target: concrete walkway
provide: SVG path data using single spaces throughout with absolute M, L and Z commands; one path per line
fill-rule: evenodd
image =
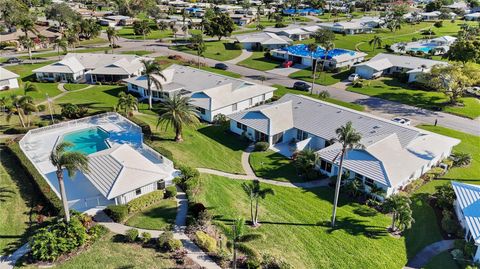
M 256 176 L 249 162 L 250 153 L 253 152 L 254 148 L 254 144 L 250 144 L 245 150 L 246 151 L 242 152 L 241 158 L 241 162 L 243 170 L 244 170 L 246 175 L 250 177 L 256 177 Z
M 453 248 L 455 240 L 444 240 L 433 243 L 427 246 L 423 249 L 416 255 L 410 260 L 408 262 L 404 269 L 422 268 L 427 265 L 430 260 L 434 257 L 441 253 Z
M 254 52 L 243 49 L 242 50 L 242 54 L 237 57 L 233 59 L 226 61 L 225 62 L 225 63 L 236 64 L 242 61 L 247 59 L 253 55 L 253 53 Z
M 61 93 L 53 97 L 50 97 L 50 101 L 53 101 L 62 97 L 70 93 L 82 91 L 89 89 L 95 86 L 96 85 L 89 85 L 83 88 L 71 91 L 66 90 L 64 87 L 64 83 L 59 83 L 57 87 L 57 89 L 61 91 Z M 38 104 L 45 104 L 49 101 L 47 100 L 43 101 Z
M 28 243 L 27 243 L 15 251 L 15 252 L 8 256 L 0 256 L 0 269 L 10 269 L 14 268 L 15 265 L 18 259 L 19 259 L 24 255 L 30 251 Z

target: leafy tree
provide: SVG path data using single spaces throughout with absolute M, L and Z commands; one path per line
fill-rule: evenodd
M 248 256 L 253 257 L 259 257 L 258 253 L 252 248 L 246 244 L 246 243 L 263 238 L 262 234 L 254 233 L 247 233 L 244 219 L 240 219 L 236 219 L 232 227 L 231 231 L 228 232 L 230 236 L 229 235 L 230 240 L 228 241 L 228 245 L 233 251 L 233 269 L 237 269 L 237 253 L 240 252 Z
M 91 39 L 99 36 L 101 31 L 101 27 L 97 22 L 96 20 L 92 19 L 82 19 L 80 23 L 80 34 L 86 39 Z
M 374 35 L 374 37 L 370 40 L 368 41 L 369 45 L 371 45 L 375 53 L 376 48 L 380 47 L 381 45 L 382 47 L 382 40 L 378 35 Z
M 144 75 L 146 76 L 147 80 L 147 88 L 149 96 L 149 109 L 153 108 L 152 102 L 153 100 L 152 85 L 155 85 L 156 89 L 163 90 L 163 87 L 160 81 L 160 79 L 166 80 L 166 79 L 162 73 L 162 67 L 156 61 L 152 60 L 142 60 L 142 62 L 144 66 Z
M 45 10 L 45 14 L 48 19 L 53 20 L 58 22 L 60 26 L 60 32 L 63 34 L 64 29 L 70 25 L 75 23 L 79 21 L 81 17 L 80 14 L 75 11 L 65 2 L 55 3 L 48 6 Z
M 166 99 L 163 105 L 159 110 L 159 116 L 158 120 L 157 125 L 164 124 L 166 129 L 169 125 L 173 127 L 175 131 L 175 141 L 179 142 L 183 141 L 182 134 L 184 125 L 196 125 L 199 121 L 199 120 L 196 108 L 190 104 L 190 98 L 186 96 L 174 95 L 173 98 L 170 97 Z
M 387 20 L 386 27 L 392 32 L 393 32 L 397 30 L 401 29 L 401 21 L 399 19 L 395 19 L 395 18 L 388 21 Z
M 334 202 L 333 206 L 332 219 L 332 227 L 336 226 L 335 225 L 335 221 L 338 201 L 338 195 L 339 197 L 341 179 L 343 174 L 343 162 L 345 157 L 349 150 L 357 148 L 363 148 L 363 145 L 359 143 L 362 137 L 360 133 L 355 130 L 353 126 L 351 120 L 343 126 L 339 127 L 336 131 L 337 137 L 331 140 L 337 143 L 340 143 L 342 147 L 340 154 L 339 168 L 338 171 L 336 183 Z
M 17 0 L 4 0 L 0 2 L 0 16 L 9 32 L 13 32 L 16 25 L 17 25 L 18 21 L 22 19 L 29 11 L 29 9 L 27 5 L 21 1 Z
M 405 229 L 410 227 L 412 222 L 414 222 L 412 215 L 412 211 L 410 207 L 411 201 L 407 196 L 399 194 L 394 194 L 387 198 L 384 204 L 384 208 L 386 212 L 392 213 L 392 223 L 390 229 L 393 231 L 397 231 L 397 227 L 401 232 Z
M 57 51 L 57 54 L 60 59 L 60 49 L 65 53 L 67 52 L 68 48 L 68 43 L 66 39 L 64 38 L 56 38 L 54 42 L 54 49 L 58 50 Z
M 142 20 L 138 21 L 135 21 L 133 24 L 133 30 L 136 36 L 137 35 L 142 35 L 143 37 L 144 42 L 146 38 L 146 37 L 151 31 L 151 29 L 149 25 L 149 21 L 147 20 Z
M 480 41 L 476 40 L 472 41 L 462 38 L 453 43 L 450 47 L 447 53 L 446 57 L 450 60 L 455 61 L 459 61 L 464 63 L 469 62 L 480 63 Z
M 71 103 L 61 104 L 61 115 L 64 117 L 71 119 L 76 119 L 84 117 L 87 113 L 88 111 L 88 107 L 80 105 L 81 106 L 74 104 Z
M 192 34 L 191 39 L 190 37 L 190 42 L 193 48 L 197 53 L 198 62 L 198 66 L 200 69 L 200 57 L 203 56 L 204 52 L 206 51 L 206 47 L 205 43 L 203 39 L 203 35 L 201 34 Z
M 166 31 L 169 27 L 168 23 L 165 21 L 161 21 L 158 23 L 158 27 L 160 31 Z
M 72 24 L 68 29 L 65 34 L 66 39 L 68 44 L 72 49 L 74 52 L 77 43 L 79 42 L 79 30 L 80 32 L 79 25 L 77 24 Z
M 258 226 L 258 209 L 259 201 L 260 199 L 264 199 L 269 195 L 274 195 L 275 193 L 273 189 L 269 188 L 263 188 L 260 186 L 260 182 L 258 180 L 254 180 L 249 182 L 243 182 L 242 187 L 245 192 L 249 197 L 250 201 L 250 205 L 251 221 L 253 226 Z M 255 201 L 255 209 L 253 209 L 253 201 Z
M 219 41 L 223 37 L 227 37 L 231 35 L 235 28 L 234 22 L 233 21 L 228 14 L 224 13 L 219 13 L 221 14 L 216 14 L 216 16 L 210 19 L 210 21 L 205 25 L 204 29 L 204 33 L 209 36 L 214 36 L 218 38 Z
M 29 38 L 29 32 L 36 33 L 38 33 L 35 27 L 35 23 L 37 19 L 36 16 L 33 15 L 28 12 L 17 21 L 17 26 L 21 29 L 25 36 L 25 37 Z
M 444 209 L 453 209 L 453 204 L 456 197 L 455 193 L 451 184 L 447 184 L 443 185 L 437 186 L 435 188 L 435 192 L 433 196 L 436 198 L 436 205 L 441 208 Z
M 127 116 L 128 118 L 130 115 L 131 111 L 136 111 L 138 108 L 138 102 L 137 98 L 130 94 L 128 94 L 124 92 L 120 92 L 118 96 L 117 107 L 117 109 L 122 109 Z
M 65 215 L 65 221 L 68 222 L 70 221 L 70 214 L 67 197 L 65 189 L 64 180 L 64 170 L 66 170 L 68 175 L 70 179 L 73 179 L 76 174 L 77 170 L 84 172 L 88 172 L 88 158 L 83 153 L 76 151 L 66 151 L 74 145 L 69 142 L 63 141 L 55 146 L 51 153 L 50 158 L 51 163 L 56 169 L 56 175 L 59 182 L 60 193 Z
M 113 27 L 108 27 L 106 31 L 107 37 L 108 40 L 112 49 L 112 54 L 116 45 L 115 44 L 115 40 L 118 40 L 119 36 L 119 34 L 117 30 Z
M 323 44 L 330 41 L 331 42 L 333 42 L 335 39 L 335 35 L 332 31 L 324 29 L 318 29 L 314 34 L 313 38 L 314 38 L 316 43 L 321 44 Z

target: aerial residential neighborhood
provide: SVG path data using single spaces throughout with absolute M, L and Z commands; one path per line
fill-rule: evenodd
M 0 0 L 0 269 L 23 268 L 254 268 L 264 269 L 333 268 L 480 269 L 480 1 L 476 0 L 285 0 L 142 0 L 138 1 L 60 0 L 46 1 Z

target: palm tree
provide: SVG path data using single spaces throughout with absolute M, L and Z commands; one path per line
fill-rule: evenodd
M 160 31 L 164 31 L 167 30 L 169 26 L 168 26 L 167 22 L 163 21 L 161 21 L 158 23 L 158 27 Z
M 322 64 L 322 68 L 321 72 L 323 72 L 325 70 L 325 66 L 328 55 L 329 52 L 335 48 L 335 44 L 331 41 L 328 41 L 328 40 L 322 44 L 323 47 L 325 51 L 324 59 Z M 326 77 L 325 75 L 324 78 Z
M 5 111 L 5 108 L 7 104 L 8 101 L 7 96 L 4 96 L 0 97 L 0 105 L 2 113 L 2 115 Z
M 63 52 L 67 52 L 68 48 L 68 43 L 66 39 L 64 38 L 56 38 L 54 42 L 54 49 L 57 49 L 57 54 L 60 60 L 60 50 L 61 48 Z
M 385 207 L 386 212 L 392 213 L 392 223 L 390 227 L 391 231 L 396 231 L 398 227 L 402 230 L 410 227 L 411 223 L 414 221 L 412 215 L 412 211 L 410 207 L 411 201 L 407 196 L 398 194 L 394 194 L 387 198 L 384 204 L 384 209 Z
M 115 40 L 118 40 L 119 36 L 119 34 L 117 30 L 113 27 L 108 27 L 106 31 L 107 37 L 108 40 L 112 49 L 112 54 L 113 54 L 115 46 Z
M 120 92 L 118 96 L 117 109 L 123 109 L 128 118 L 130 115 L 131 111 L 136 111 L 138 108 L 138 100 L 133 95 L 125 93 L 126 92 Z
M 370 44 L 375 52 L 376 48 L 382 45 L 382 40 L 379 36 L 375 35 L 374 36 L 369 42 L 369 46 Z
M 232 227 L 229 238 L 231 238 L 228 243 L 229 247 L 233 249 L 233 269 L 237 269 L 237 252 L 240 252 L 248 256 L 257 257 L 258 255 L 256 251 L 245 243 L 247 243 L 262 238 L 263 236 L 262 234 L 254 233 L 246 233 L 246 228 L 244 219 L 240 218 L 235 221 Z
M 78 32 L 75 26 L 72 26 L 74 27 L 68 29 L 66 32 L 66 39 L 68 44 L 72 49 L 73 53 L 75 50 L 76 45 L 79 41 Z
M 166 79 L 162 73 L 162 68 L 159 63 L 153 60 L 142 60 L 141 62 L 143 63 L 144 67 L 144 75 L 146 76 L 147 80 L 147 88 L 149 96 L 149 109 L 153 108 L 152 102 L 153 100 L 153 96 L 151 88 L 153 83 L 155 85 L 157 89 L 163 90 L 163 87 L 160 81 L 160 78 L 164 80 L 166 80 Z
M 269 195 L 274 195 L 275 193 L 273 189 L 269 188 L 261 188 L 260 183 L 258 180 L 254 180 L 250 182 L 245 182 L 241 185 L 247 195 L 249 196 L 250 201 L 250 205 L 251 221 L 253 226 L 258 226 L 258 211 L 259 201 L 260 199 L 264 199 Z M 253 201 L 255 201 L 255 210 L 253 210 Z
M 174 95 L 173 98 L 169 97 L 160 109 L 159 113 L 160 115 L 158 120 L 157 125 L 164 124 L 167 129 L 169 125 L 173 127 L 175 131 L 175 141 L 179 142 L 183 141 L 182 134 L 184 124 L 185 125 L 196 125 L 199 121 L 197 110 L 194 106 L 189 103 L 190 98 L 186 96 Z
M 11 117 L 16 114 L 18 115 L 21 124 L 23 128 L 25 128 L 30 125 L 30 121 L 28 115 L 32 112 L 38 111 L 37 110 L 37 108 L 33 101 L 33 98 L 29 96 L 13 95 L 11 98 L 13 106 L 10 110 L 8 115 L 7 116 L 7 121 L 10 121 Z M 25 122 L 25 116 L 27 120 L 27 125 Z
M 34 44 L 32 40 L 27 36 L 20 36 L 19 38 L 19 42 L 22 46 L 23 47 L 27 49 L 30 61 L 32 60 L 32 49 L 34 46 Z
M 59 184 L 60 192 L 64 210 L 65 216 L 65 221 L 68 222 L 70 221 L 70 215 L 67 197 L 66 194 L 64 182 L 64 176 L 63 171 L 65 168 L 67 172 L 70 179 L 74 178 L 77 171 L 86 172 L 88 171 L 88 160 L 87 156 L 80 152 L 76 151 L 72 151 L 68 152 L 67 149 L 73 146 L 73 144 L 69 142 L 64 141 L 56 145 L 51 153 L 50 158 L 51 163 L 56 169 L 56 174 Z
M 342 174 L 343 174 L 343 161 L 348 151 L 355 148 L 363 148 L 363 146 L 360 142 L 362 135 L 354 129 L 350 120 L 345 125 L 340 127 L 336 130 L 337 138 L 331 139 L 335 142 L 342 144 L 342 149 L 340 153 L 340 159 L 338 173 L 336 183 L 335 194 L 332 215 L 332 221 L 331 223 L 333 228 L 335 225 L 335 221 L 339 194 Z M 335 159 L 339 156 L 337 155 L 333 161 L 335 164 Z
M 25 83 L 23 87 L 24 91 L 24 95 L 26 96 L 28 92 L 38 92 L 38 89 L 36 85 L 28 81 L 26 82 Z
M 404 42 L 400 42 L 402 43 L 399 43 L 397 47 L 400 52 L 405 52 L 406 48 L 406 43 Z
M 308 44 L 307 49 L 310 54 L 311 61 L 312 67 L 312 81 L 311 92 L 309 93 L 313 94 L 314 90 L 314 84 L 316 72 L 316 60 L 314 63 L 314 54 L 317 50 L 318 46 L 314 43 L 310 43 L 312 44 Z

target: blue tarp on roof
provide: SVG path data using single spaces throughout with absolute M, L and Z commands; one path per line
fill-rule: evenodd
M 283 9 L 283 13 L 287 15 L 300 14 L 305 15 L 310 13 L 317 14 L 322 14 L 323 12 L 323 10 L 321 9 L 307 8 L 303 9 L 296 9 L 290 8 L 288 9 Z
M 306 57 L 310 57 L 312 53 L 308 51 L 308 46 L 305 44 L 298 44 L 300 45 L 295 45 L 283 48 L 281 49 L 288 52 L 289 54 L 299 56 Z M 353 55 L 351 56 L 355 55 L 355 52 L 353 51 L 343 49 L 339 49 L 335 48 L 335 49 L 329 51 L 327 55 L 327 59 L 330 59 L 336 56 L 346 54 Z M 324 59 L 325 55 L 325 50 L 319 46 L 316 51 L 316 52 L 313 53 L 313 58 L 318 59 Z

